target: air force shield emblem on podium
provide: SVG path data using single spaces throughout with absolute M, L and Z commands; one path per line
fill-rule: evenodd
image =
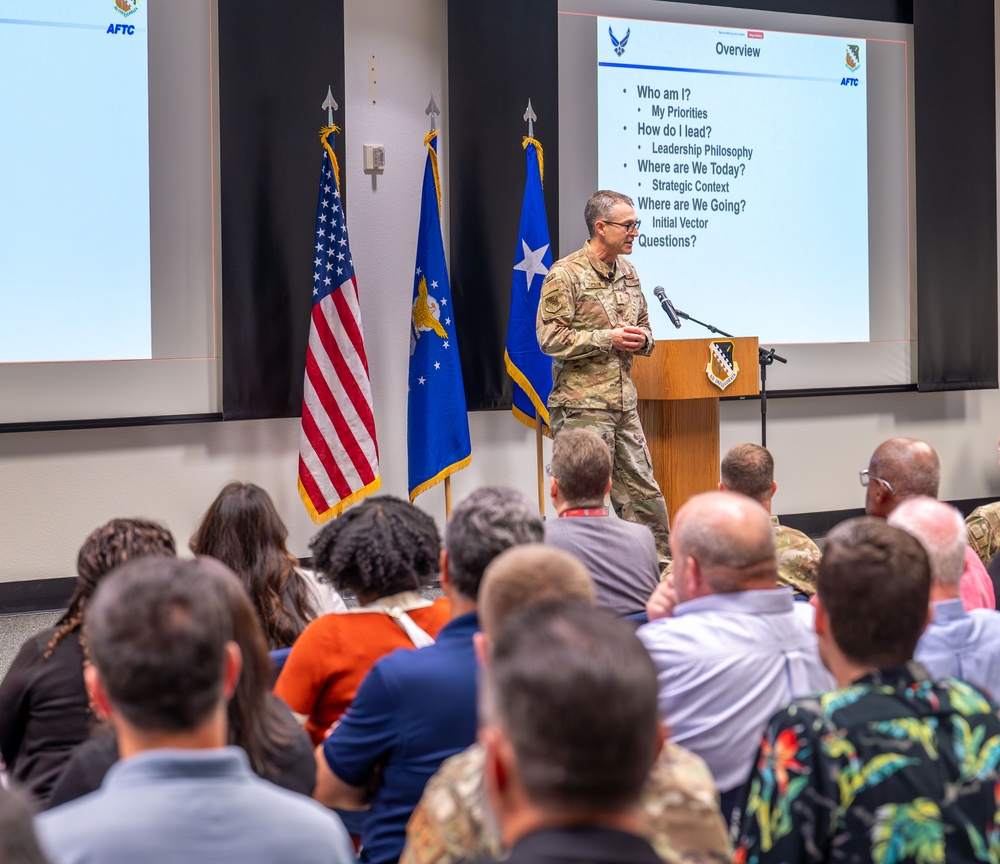
M 710 381 L 722 390 L 726 389 L 736 378 L 739 372 L 739 367 L 734 358 L 734 343 L 730 340 L 715 340 L 710 343 L 710 361 L 705 370 Z

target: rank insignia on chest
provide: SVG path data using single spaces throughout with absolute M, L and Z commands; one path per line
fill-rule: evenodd
M 710 361 L 705 370 L 710 381 L 722 390 L 726 389 L 736 378 L 739 372 L 739 367 L 734 358 L 734 343 L 730 340 L 714 340 L 709 345 Z

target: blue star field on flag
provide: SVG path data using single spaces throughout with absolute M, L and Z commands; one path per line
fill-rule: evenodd
M 511 301 L 505 355 L 506 369 L 514 382 L 512 412 L 517 419 L 534 429 L 541 417 L 544 433 L 548 434 L 549 415 L 546 405 L 552 386 L 552 361 L 539 347 L 536 332 L 536 318 L 541 285 L 552 263 L 552 258 L 542 186 L 541 147 L 535 139 L 524 139 L 527 172 L 512 280 Z

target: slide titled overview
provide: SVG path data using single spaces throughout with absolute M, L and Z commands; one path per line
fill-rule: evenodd
M 0 363 L 132 359 L 151 358 L 149 169 L 146 0 L 8 0 L 0 5 L 0 268 Z
M 631 254 L 648 297 L 659 284 L 679 309 L 738 335 L 757 335 L 765 343 L 869 341 L 868 155 L 865 40 L 612 18 L 597 19 L 598 54 L 598 185 L 632 196 L 642 227 Z M 650 310 L 656 337 L 697 337 L 692 323 L 679 335 L 656 307 Z

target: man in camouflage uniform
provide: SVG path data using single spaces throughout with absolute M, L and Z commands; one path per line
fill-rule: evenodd
M 966 519 L 969 544 L 980 558 L 985 567 L 989 568 L 1000 549 L 1000 502 L 994 502 L 976 508 Z M 998 449 L 1000 449 L 1000 440 L 998 440 Z
M 643 833 L 665 862 L 697 864 L 729 861 L 730 846 L 726 828 L 719 808 L 715 784 L 704 761 L 680 746 L 666 741 L 648 776 L 640 804 Z M 468 859 L 499 859 L 503 854 L 499 829 L 487 803 L 483 782 L 485 750 L 477 744 L 445 761 L 429 782 L 407 826 L 407 842 L 399 864 L 451 864 Z M 479 602 L 482 640 L 477 647 L 482 662 L 487 663 L 493 640 L 508 618 L 530 605 L 545 600 L 565 599 L 594 604 L 594 587 L 583 565 L 566 551 L 549 546 L 528 544 L 505 551 L 490 564 L 484 575 Z
M 722 460 L 720 489 L 736 492 L 752 498 L 763 506 L 770 516 L 776 539 L 778 570 L 778 584 L 790 586 L 796 593 L 811 597 L 815 592 L 817 570 L 821 557 L 820 549 L 806 534 L 793 528 L 780 525 L 778 518 L 771 513 L 772 501 L 777 485 L 773 478 L 774 472 L 773 457 L 765 447 L 749 443 L 741 443 L 731 448 Z
M 771 513 L 771 501 L 777 485 L 773 478 L 774 467 L 773 458 L 766 448 L 750 443 L 742 443 L 731 448 L 722 461 L 720 489 L 745 495 L 760 503 L 769 514 L 774 529 L 778 567 L 777 580 L 779 585 L 791 587 L 796 594 L 809 598 L 815 594 L 816 575 L 821 556 L 818 546 L 803 532 L 780 524 L 778 518 Z M 672 565 L 664 572 L 664 579 L 672 575 Z
M 653 475 L 651 460 L 637 412 L 637 392 L 630 373 L 634 354 L 650 355 L 654 346 L 644 297 L 635 268 L 621 255 L 630 253 L 639 225 L 631 199 L 617 192 L 599 191 L 589 198 L 584 214 L 590 236 L 584 248 L 554 263 L 543 282 L 535 327 L 541 350 L 553 358 L 553 386 L 548 402 L 551 431 L 556 435 L 563 426 L 594 429 L 608 443 L 613 455 L 613 482 L 610 495 L 615 511 L 620 517 L 647 525 L 653 533 L 662 567 L 669 561 L 669 528 L 665 501 Z

